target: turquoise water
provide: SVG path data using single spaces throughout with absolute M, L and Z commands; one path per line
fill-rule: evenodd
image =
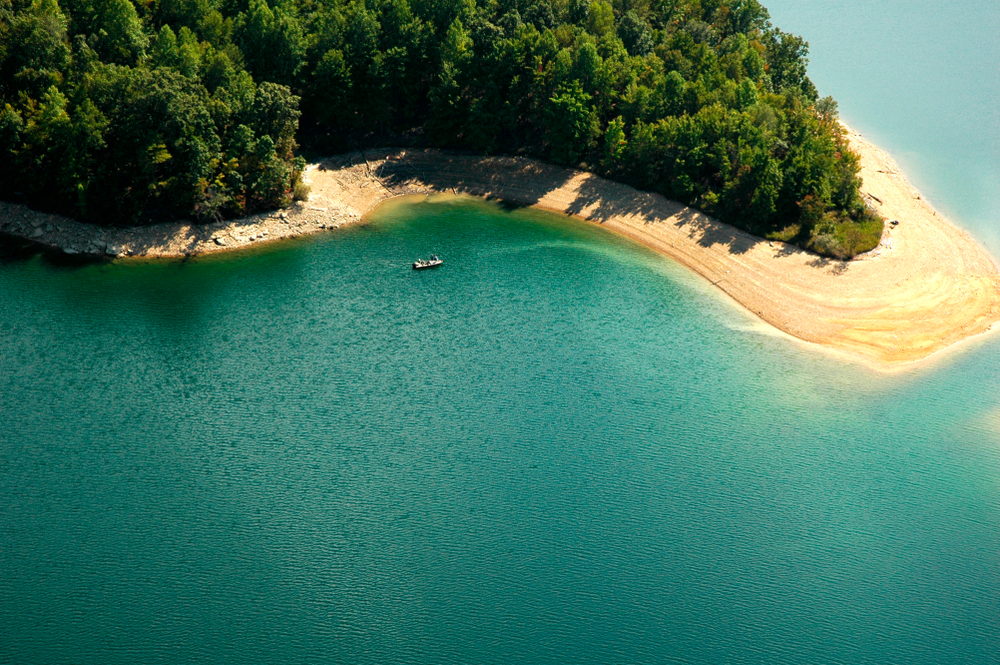
M 1000 3 L 965 0 L 938 2 L 930 0 L 831 0 L 808 2 L 801 0 L 767 0 L 773 23 L 785 30 L 805 36 L 810 45 L 810 75 L 822 94 L 836 97 L 844 120 L 894 155 L 913 184 L 953 222 L 969 230 L 996 256 L 1000 256 L 1000 87 Z
M 543 213 L 451 199 L 390 205 L 366 226 L 234 254 L 183 261 L 79 265 L 4 247 L 0 259 L 0 664 L 12 663 L 709 663 L 997 663 L 1000 642 L 1000 337 L 982 338 L 915 371 L 885 377 L 768 332 L 703 281 L 649 251 L 585 225 Z M 996 3 L 770 1 L 775 24 L 805 35 L 812 45 L 811 74 L 822 92 L 839 98 L 843 117 L 893 153 L 934 204 L 1000 255 L 1000 123 L 997 116 L 1000 16 Z M 414 274 L 407 262 L 436 251 L 447 260 L 441 269 Z
M 183 261 L 65 266 L 40 256 L 5 257 L 0 268 L 0 663 L 254 662 L 258 663 L 995 662 L 1000 649 L 1000 434 L 1000 346 L 990 339 L 913 374 L 882 376 L 770 334 L 706 284 L 665 259 L 592 226 L 534 210 L 509 211 L 479 201 L 445 199 L 388 206 L 370 225 L 242 253 Z M 447 260 L 440 270 L 413 273 L 407 261 L 436 251 Z

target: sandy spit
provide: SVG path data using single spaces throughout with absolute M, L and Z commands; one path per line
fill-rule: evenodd
M 878 370 L 897 369 L 925 358 L 960 341 L 990 330 L 1000 319 L 1000 274 L 993 259 L 966 233 L 948 223 L 919 196 L 890 157 L 855 132 L 849 131 L 850 144 L 861 156 L 864 194 L 881 214 L 899 225 L 888 226 L 878 249 L 848 262 L 826 259 L 787 244 L 759 239 L 676 202 L 586 173 L 519 157 L 482 157 L 429 150 L 387 149 L 338 156 L 309 166 L 305 177 L 313 189 L 310 200 L 285 210 L 202 226 L 183 222 L 131 228 L 103 228 L 33 211 L 24 206 L 0 202 L 0 231 L 70 253 L 122 257 L 174 257 L 246 247 L 251 244 L 339 228 L 357 222 L 383 200 L 404 195 L 450 193 L 501 199 L 576 216 L 637 240 L 694 270 L 761 319 L 796 338 L 844 353 Z

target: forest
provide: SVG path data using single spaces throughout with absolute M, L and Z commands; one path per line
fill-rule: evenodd
M 772 25 L 766 8 L 753 0 L 141 0 L 0 0 L 0 197 L 102 224 L 143 224 L 185 217 L 204 222 L 284 206 L 305 195 L 302 157 L 384 145 L 465 149 L 484 154 L 521 154 L 584 169 L 690 205 L 760 236 L 792 242 L 824 255 L 847 259 L 878 244 L 883 222 L 861 199 L 858 157 L 849 149 L 832 98 L 820 98 L 806 73 L 808 44 Z

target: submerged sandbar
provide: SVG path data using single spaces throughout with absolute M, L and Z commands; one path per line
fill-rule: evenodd
M 384 200 L 403 195 L 450 193 L 501 199 L 576 216 L 630 237 L 688 266 L 763 320 L 794 337 L 846 353 L 882 370 L 917 361 L 960 341 L 991 329 L 1000 318 L 1000 275 L 994 261 L 971 236 L 942 219 L 915 191 L 889 156 L 850 130 L 851 147 L 861 155 L 863 193 L 883 216 L 900 224 L 887 227 L 878 248 L 847 262 L 823 258 L 792 245 L 763 240 L 668 199 L 587 173 L 519 157 L 486 157 L 429 150 L 396 149 L 339 156 L 310 166 L 306 174 L 313 191 L 309 202 L 288 210 L 204 226 L 182 223 L 112 230 L 27 210 L 22 206 L 0 203 L 0 230 L 74 252 L 153 257 L 179 256 L 244 247 L 254 242 L 296 236 L 355 222 Z

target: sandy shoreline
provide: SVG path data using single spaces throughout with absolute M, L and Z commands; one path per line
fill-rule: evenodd
M 381 150 L 336 157 L 310 166 L 306 176 L 313 189 L 309 202 L 285 210 L 204 226 L 182 223 L 119 229 L 97 227 L 0 201 L 0 232 L 29 239 L 69 253 L 111 256 L 170 257 L 233 249 L 264 241 L 297 236 L 355 223 L 385 199 L 411 194 L 452 193 L 497 198 L 578 216 L 630 237 L 677 260 L 704 277 L 769 324 L 797 338 L 846 353 L 878 369 L 892 369 L 919 360 L 972 336 L 988 331 L 1000 318 L 1000 275 L 992 258 L 966 233 L 949 224 L 921 199 L 890 157 L 854 132 L 848 133 L 853 148 L 861 155 L 864 191 L 885 219 L 899 219 L 899 226 L 887 229 L 880 247 L 850 263 L 825 259 L 787 244 L 762 240 L 672 201 L 587 173 L 553 166 L 526 158 L 459 155 L 430 150 Z

